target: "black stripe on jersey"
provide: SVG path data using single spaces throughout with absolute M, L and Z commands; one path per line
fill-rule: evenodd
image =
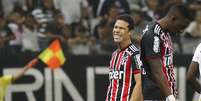
M 131 56 L 138 54 L 139 54 L 139 52 L 138 48 L 136 48 L 133 44 L 131 45 L 130 45 L 126 52 L 128 52 L 130 56 L 133 55 Z
M 123 85 L 124 79 L 122 79 L 118 81 L 118 89 L 116 101 L 120 101 L 121 100 L 121 96 L 123 92 L 122 93 L 123 87 Z M 119 70 L 121 71 L 125 71 L 124 70 L 125 67 L 121 68 L 123 66 L 121 66 Z M 127 55 L 126 52 L 124 52 L 122 57 L 125 57 Z
M 113 67 L 115 71 L 117 67 L 116 66 L 119 58 L 120 52 L 118 52 L 116 57 L 114 61 L 115 61 L 114 63 L 114 67 Z
M 132 45 L 128 48 L 133 49 L 133 52 L 138 51 L 138 48 L 133 45 Z

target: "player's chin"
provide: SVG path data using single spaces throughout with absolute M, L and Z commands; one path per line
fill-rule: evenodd
M 115 44 L 116 43 L 120 43 L 121 41 L 118 39 L 114 39 Z

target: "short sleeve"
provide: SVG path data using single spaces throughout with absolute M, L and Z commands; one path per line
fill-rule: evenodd
M 194 55 L 192 59 L 192 61 L 197 62 L 199 63 L 201 60 L 201 42 L 197 47 L 194 53 Z
M 134 72 L 134 74 L 136 74 L 140 73 L 141 68 L 142 64 L 141 59 L 140 61 L 140 56 L 139 51 L 138 53 L 132 56 L 131 55 L 132 61 L 132 69 Z
M 147 58 L 151 58 L 160 57 L 161 51 L 160 47 L 161 41 L 159 35 L 151 32 L 151 30 L 149 33 L 149 29 L 146 33 L 147 34 L 144 34 L 141 42 L 142 46 L 141 47 L 145 57 Z

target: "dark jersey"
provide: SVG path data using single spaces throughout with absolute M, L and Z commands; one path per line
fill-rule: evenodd
M 173 70 L 173 53 L 172 42 L 171 38 L 170 33 L 162 29 L 160 25 L 159 24 L 155 22 L 148 25 L 146 27 L 143 31 L 143 36 L 141 42 L 141 59 L 143 64 L 142 71 L 142 75 L 143 93 L 145 98 L 152 99 L 151 96 L 154 97 L 155 95 L 162 99 L 164 98 L 164 97 L 155 83 L 156 82 L 152 79 L 153 77 L 151 73 L 149 65 L 146 60 L 157 58 L 161 59 L 162 63 L 162 67 L 163 73 L 165 77 L 168 82 L 169 88 L 170 88 L 172 93 L 176 95 L 176 88 L 174 75 Z M 157 92 L 160 94 L 150 95 L 154 93 L 153 90 Z
M 112 55 L 112 57 L 110 61 L 109 72 L 109 77 L 110 85 L 109 83 L 107 94 L 106 101 L 129 101 L 130 97 L 136 82 L 135 83 L 134 76 L 135 74 L 140 73 L 140 67 L 141 63 L 140 59 L 139 50 L 132 44 L 126 48 L 122 50 L 116 50 Z

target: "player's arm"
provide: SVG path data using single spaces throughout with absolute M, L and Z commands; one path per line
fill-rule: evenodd
M 138 51 L 136 55 L 132 57 L 132 69 L 134 72 L 134 79 L 136 83 L 132 92 L 131 98 L 130 101 L 143 101 L 142 89 L 141 76 L 141 70 L 140 69 L 142 64 L 140 58 L 139 52 Z
M 26 65 L 24 67 L 20 72 L 15 75 L 13 75 L 12 80 L 12 82 L 14 82 L 18 79 L 23 75 L 24 75 L 25 72 L 36 64 L 38 60 L 37 58 L 36 58 L 32 60 Z
M 169 88 L 168 83 L 166 79 L 164 73 L 163 75 L 162 66 L 162 60 L 161 62 L 160 58 L 153 58 L 155 59 L 151 58 L 153 59 L 148 59 L 149 67 L 150 65 L 151 72 L 153 76 L 153 78 L 157 85 L 166 97 L 167 97 L 172 94 L 171 93 L 171 92 Z
M 199 64 L 196 62 L 192 61 L 189 67 L 187 74 L 187 82 L 190 84 L 193 89 L 199 93 L 201 93 L 201 83 L 200 85 L 199 81 L 197 77 L 198 72 L 199 74 L 198 70 L 199 72 Z
M 157 34 L 152 34 L 152 32 L 147 31 L 147 34 L 144 35 L 142 40 L 142 44 L 144 48 L 145 54 L 145 58 L 147 62 L 149 65 L 151 71 L 150 71 L 152 75 L 153 80 L 155 81 L 157 85 L 160 89 L 163 94 L 167 97 L 170 95 L 172 95 L 171 92 L 170 87 L 169 89 L 168 83 L 166 79 L 164 74 L 163 73 L 162 68 L 161 53 L 162 55 L 161 50 L 160 48 L 162 43 L 161 44 L 160 36 Z
M 133 90 L 130 101 L 143 101 L 142 91 L 142 87 L 141 84 L 142 86 L 141 81 L 141 74 L 139 73 L 137 74 L 134 75 L 134 76 L 136 84 Z

